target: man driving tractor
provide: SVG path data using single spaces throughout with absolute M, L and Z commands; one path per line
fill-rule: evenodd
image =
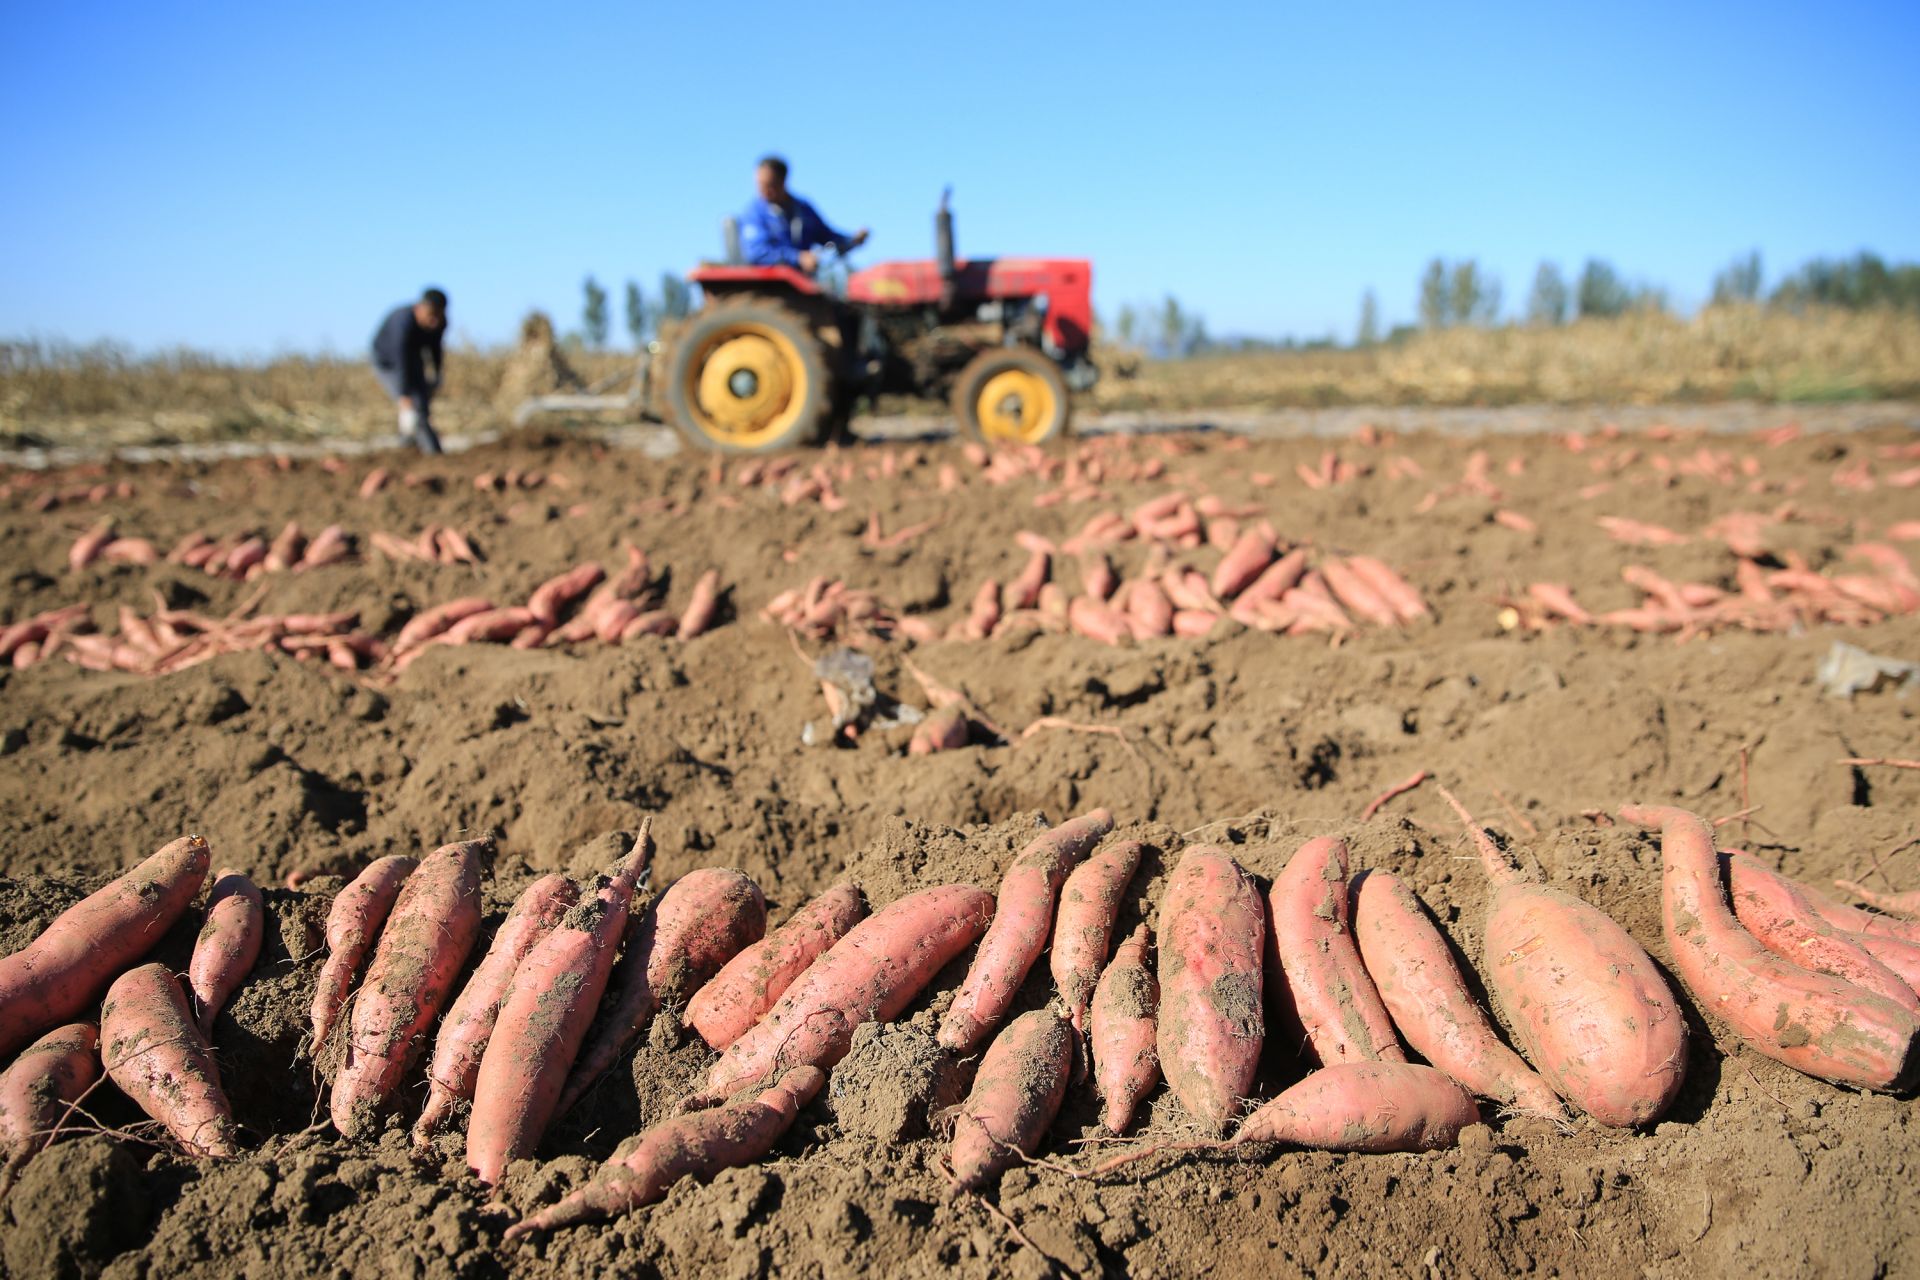
M 866 227 L 849 236 L 830 227 L 809 202 L 787 190 L 788 165 L 783 158 L 772 154 L 761 159 L 756 170 L 757 195 L 741 219 L 740 231 L 743 256 L 748 264 L 761 266 L 788 265 L 810 275 L 819 268 L 817 248 L 828 245 L 843 253 L 864 244 L 870 235 Z

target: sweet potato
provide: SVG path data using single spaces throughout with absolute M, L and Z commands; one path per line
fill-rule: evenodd
M 1156 1039 L 1156 1018 L 1159 1001 L 1158 981 L 1146 958 L 1151 936 L 1144 922 L 1121 944 L 1096 985 L 1090 1007 L 1089 1035 L 1095 1082 L 1104 1101 L 1103 1121 L 1116 1134 L 1126 1131 L 1139 1104 L 1160 1078 Z
M 1864 936 L 1846 934 L 1826 922 L 1808 898 L 1791 880 L 1768 871 L 1751 858 L 1720 853 L 1721 873 L 1730 889 L 1735 918 L 1764 948 L 1800 967 L 1832 976 L 1892 1000 L 1920 1015 L 1920 997 L 1902 976 L 1880 961 L 1864 944 Z
M 1881 912 L 1911 920 L 1920 915 L 1920 890 L 1894 893 L 1883 893 L 1849 880 L 1839 879 L 1834 881 L 1835 887 Z M 1913 612 L 1912 607 L 1901 612 Z
M 550 628 L 558 625 L 564 615 L 574 604 L 604 578 L 604 570 L 599 564 L 588 562 L 579 565 L 540 584 L 529 597 L 526 606 L 534 619 Z
M 476 1073 L 466 1150 L 467 1163 L 483 1183 L 496 1184 L 511 1159 L 532 1155 L 556 1111 L 561 1092 L 607 986 L 619 941 L 625 932 L 635 887 L 649 871 L 654 848 L 650 818 L 644 819 L 631 851 L 579 901 L 519 964 L 500 1008 Z
M 940 1024 L 936 1039 L 942 1046 L 959 1054 L 970 1053 L 982 1043 L 1004 1015 L 1047 942 L 1058 894 L 1070 871 L 1112 828 L 1112 814 L 1103 807 L 1064 823 L 1034 839 L 1018 855 L 1004 877 L 997 898 L 996 913 L 962 985 Z
M 220 870 L 209 896 L 205 921 L 195 944 L 188 970 L 189 989 L 199 1012 L 197 1026 L 210 1042 L 214 1022 L 230 996 L 253 970 L 264 940 L 265 914 L 261 892 L 244 873 L 231 869 Z
M 1858 1087 L 1898 1093 L 1920 1076 L 1920 1019 L 1899 1004 L 1834 977 L 1812 972 L 1767 951 L 1734 917 L 1709 825 L 1692 813 L 1670 806 L 1628 806 L 1619 811 L 1622 821 L 1661 830 L 1663 926 L 1681 979 L 1701 1004 L 1757 1050 L 1808 1075 Z
M 718 616 L 721 590 L 718 571 L 709 569 L 695 583 L 688 605 L 678 619 L 677 634 L 681 639 L 693 639 L 712 628 Z
M 1113 1157 L 1090 1170 L 1094 1177 L 1167 1150 L 1228 1150 L 1253 1142 L 1274 1142 L 1320 1150 L 1373 1153 L 1426 1151 L 1454 1146 L 1461 1130 L 1480 1120 L 1478 1109 L 1469 1093 L 1444 1073 L 1427 1065 L 1387 1062 L 1351 1062 L 1318 1069 L 1250 1114 L 1231 1138 L 1222 1141 L 1160 1143 Z
M 886 906 L 858 924 L 802 974 L 761 1021 L 732 1043 L 712 1068 L 705 1091 L 691 1106 L 727 1098 L 798 1063 L 829 1069 L 846 1055 L 855 1029 L 867 1021 L 887 1021 L 898 1015 L 942 968 L 983 935 L 995 912 L 994 897 L 971 885 L 951 884 L 920 891 Z
M 333 1082 L 330 1110 L 336 1129 L 350 1138 L 366 1133 L 424 1044 L 424 1034 L 439 1015 L 477 937 L 481 921 L 480 890 L 484 856 L 493 848 L 488 838 L 446 844 L 427 856 L 404 882 L 377 943 L 362 986 L 353 1002 L 344 1060 Z
M 740 952 L 694 995 L 687 1008 L 687 1023 L 716 1051 L 723 1050 L 762 1018 L 794 981 L 818 958 L 842 938 L 867 912 L 858 886 L 843 883 L 826 891 L 795 913 L 785 924 Z
M 1378 625 L 1388 627 L 1396 626 L 1401 620 L 1392 605 L 1347 562 L 1338 557 L 1324 557 L 1318 567 L 1335 599 L 1350 612 Z
M 138 966 L 117 978 L 107 992 L 101 1011 L 100 1043 L 106 1075 L 150 1117 L 164 1125 L 192 1156 L 223 1158 L 239 1155 L 238 1137 L 210 1048 L 195 1026 L 179 983 L 163 963 Z
M 79 572 L 98 559 L 104 546 L 113 538 L 114 518 L 105 517 L 90 528 L 73 543 L 69 551 L 69 566 L 71 572 Z
M 1274 560 L 1276 549 L 1273 537 L 1265 530 L 1256 528 L 1242 531 L 1218 564 L 1210 581 L 1210 589 L 1215 596 L 1224 599 L 1236 596 L 1254 584 Z
M 1375 870 L 1361 873 L 1352 892 L 1353 934 L 1365 967 L 1396 1026 L 1413 1049 L 1472 1092 L 1522 1112 L 1561 1118 L 1565 1113 L 1552 1087 L 1499 1039 L 1488 1018 L 1470 992 L 1450 946 L 1411 887 L 1389 873 Z
M 471 616 L 491 612 L 495 606 L 491 600 L 478 597 L 470 597 L 453 600 L 418 613 L 402 627 L 392 646 L 392 653 L 399 655 L 445 633 L 457 623 Z
M 1644 949 L 1610 917 L 1576 897 L 1536 883 L 1492 841 L 1445 787 L 1435 786 L 1466 823 L 1493 889 L 1487 911 L 1483 944 L 1490 985 L 1525 1056 L 1560 1095 L 1608 1126 L 1627 1127 L 1650 1124 L 1665 1112 L 1677 1095 L 1685 1074 L 1685 1023 L 1674 997 Z
M 669 1005 L 681 1006 L 739 952 L 766 935 L 766 905 L 761 891 L 751 879 L 732 868 L 703 868 L 682 877 L 628 930 L 629 941 L 611 980 L 608 1002 L 562 1093 L 557 1114 L 565 1114 L 627 1051 L 658 1010 Z
M 41 1148 L 75 1103 L 100 1077 L 97 1027 L 87 1023 L 74 1023 L 54 1029 L 31 1044 L 0 1075 L 0 1157 L 11 1165 Z
M 1321 836 L 1304 843 L 1274 880 L 1270 891 L 1269 946 L 1278 967 L 1278 987 L 1269 994 L 1282 1005 L 1289 1024 L 1297 1020 L 1303 1038 L 1302 1049 L 1312 1062 L 1326 1066 L 1355 1061 L 1406 1061 L 1390 1015 L 1364 963 L 1352 933 L 1347 848 L 1342 840 Z
M 138 866 L 65 911 L 28 946 L 0 960 L 0 1059 L 6 1058 L 50 1028 L 70 1021 L 90 1006 L 120 973 L 154 946 L 197 896 L 209 866 L 210 852 L 205 838 L 189 835 L 168 843 Z
M 451 645 L 463 645 L 473 643 L 507 643 L 529 627 L 540 625 L 540 621 L 529 608 L 512 606 L 470 614 L 454 623 L 436 638 L 436 642 Z
M 984 1056 L 970 1094 L 957 1113 L 950 1152 L 953 1186 L 961 1191 L 979 1191 L 996 1181 L 1003 1171 L 1035 1151 L 1060 1109 L 1071 1073 L 1075 1038 L 1071 1025 L 1055 1008 L 1042 1008 L 1018 1016 L 995 1037 Z
M 1223 847 L 1201 845 L 1187 849 L 1171 875 L 1160 910 L 1158 976 L 1161 995 L 1155 1040 L 1161 1069 L 1184 1109 L 1204 1127 L 1219 1133 L 1252 1090 L 1265 1029 L 1262 1003 L 1265 914 L 1254 882 Z
M 1389 566 L 1374 557 L 1362 555 L 1353 555 L 1346 558 L 1346 563 L 1360 579 L 1388 604 L 1402 622 L 1410 623 L 1430 615 L 1430 611 L 1415 587 Z
M 1127 887 L 1136 872 L 1145 847 L 1137 841 L 1121 839 L 1099 850 L 1069 874 L 1061 891 L 1050 952 L 1050 970 L 1076 1033 L 1083 1033 L 1087 1007 L 1108 960 L 1112 934 Z
M 723 1169 L 743 1166 L 763 1157 L 825 1084 L 826 1074 L 817 1067 L 799 1066 L 784 1073 L 778 1083 L 752 1097 L 741 1097 L 714 1110 L 673 1117 L 649 1130 L 626 1157 L 608 1162 L 590 1183 L 553 1206 L 510 1226 L 504 1234 L 507 1240 L 584 1221 L 606 1218 L 659 1201 L 683 1177 L 709 1178 Z
M 440 1028 L 428 1069 L 429 1095 L 412 1132 L 416 1146 L 425 1146 L 459 1101 L 471 1098 L 485 1047 L 517 967 L 578 900 L 578 886 L 557 872 L 535 880 L 518 897 L 496 933 L 487 952 L 450 1008 Z
M 908 745 L 908 755 L 919 756 L 964 747 L 967 743 L 970 730 L 965 712 L 959 706 L 949 705 L 934 709 L 916 725 Z
M 313 1032 L 310 1050 L 316 1058 L 331 1030 L 361 964 L 373 945 L 407 876 L 418 866 L 417 859 L 395 854 L 372 862 L 336 896 L 330 907 L 324 932 L 329 953 L 318 975 L 310 1012 Z

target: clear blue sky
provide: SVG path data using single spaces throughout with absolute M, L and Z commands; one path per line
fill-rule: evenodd
M 793 185 L 842 225 L 875 229 L 861 261 L 928 256 L 931 212 L 942 184 L 953 184 L 961 250 L 1092 257 L 1101 309 L 1174 291 L 1218 333 L 1351 334 L 1362 289 L 1375 287 L 1389 322 L 1412 317 L 1417 274 L 1430 255 L 1475 256 L 1501 276 L 1511 310 L 1543 257 L 1574 271 L 1593 253 L 1693 304 L 1732 254 L 1759 247 L 1771 278 L 1807 257 L 1871 247 L 1892 258 L 1920 259 L 1920 4 L 1888 3 L 1536 5 L 1043 4 L 279 4 L 7 2 L 0 55 L 0 335 L 192 345 L 233 354 L 362 348 L 383 309 L 435 281 L 452 292 L 455 338 L 500 342 L 534 304 L 577 324 L 582 275 L 653 282 L 717 250 L 719 218 L 746 201 L 755 156 L 779 148 L 794 162 Z

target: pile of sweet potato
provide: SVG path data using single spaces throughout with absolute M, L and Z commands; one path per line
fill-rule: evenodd
M 958 989 L 934 996 L 939 1051 L 972 1089 L 950 1115 L 953 1188 L 977 1194 L 1038 1152 L 1070 1089 L 1090 1081 L 1117 1141 L 1164 1078 L 1170 1098 L 1166 1124 L 1198 1138 L 1133 1144 L 1096 1163 L 1040 1162 L 1071 1177 L 1094 1177 L 1169 1149 L 1274 1143 L 1349 1152 L 1415 1152 L 1446 1146 L 1481 1117 L 1480 1103 L 1567 1123 L 1569 1105 L 1607 1126 L 1648 1127 L 1670 1108 L 1685 1077 L 1688 1032 L 1679 999 L 1640 944 L 1592 904 L 1539 882 L 1442 790 L 1462 816 L 1492 888 L 1484 926 L 1485 984 L 1505 1014 L 1511 1045 L 1475 997 L 1460 954 L 1411 887 L 1385 870 L 1354 868 L 1340 839 L 1308 838 L 1265 885 L 1240 865 L 1238 847 L 1198 844 L 1178 851 L 1150 920 L 1115 936 L 1146 848 L 1099 809 L 1041 833 L 1012 860 L 995 892 L 970 884 L 929 885 L 870 911 L 857 885 L 836 884 L 771 931 L 762 891 L 736 869 L 696 869 L 649 899 L 650 823 L 607 871 L 584 885 L 554 874 L 529 883 L 480 953 L 487 838 L 372 862 L 333 898 L 312 1005 L 312 1053 L 329 1078 L 331 1122 L 349 1139 L 378 1133 L 424 1061 L 428 1095 L 412 1129 L 422 1148 L 464 1120 L 466 1164 L 483 1184 L 499 1184 L 510 1161 L 535 1156 L 549 1127 L 626 1059 L 655 1018 L 715 1051 L 704 1086 L 584 1186 L 508 1228 L 510 1239 L 656 1202 L 675 1182 L 764 1157 L 847 1055 L 860 1025 L 899 1018 L 950 962 L 972 953 Z M 81 1102 L 103 1072 L 195 1158 L 224 1158 L 245 1150 L 207 1041 L 216 1013 L 254 966 L 262 929 L 261 895 L 241 874 L 223 871 L 211 891 L 185 989 L 164 966 L 137 962 L 198 897 L 211 857 L 205 840 L 187 836 L 70 910 L 0 966 L 0 1133 L 15 1164 L 61 1132 L 85 1125 Z M 1811 1076 L 1858 1088 L 1905 1092 L 1920 1075 L 1920 925 L 1847 906 L 1715 845 L 1709 824 L 1675 807 L 1625 806 L 1622 821 L 1659 830 L 1665 939 L 1673 967 L 1699 1009 L 1751 1047 Z M 1304 1079 L 1263 1102 L 1254 1098 L 1262 1049 L 1273 1037 L 1312 1068 Z M 1044 953 L 1054 996 L 1044 1007 L 1008 1017 Z

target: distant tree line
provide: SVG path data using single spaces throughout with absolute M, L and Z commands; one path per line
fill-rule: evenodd
M 663 273 L 656 297 L 648 298 L 636 281 L 626 280 L 624 287 L 624 318 L 626 331 L 634 347 L 639 349 L 665 323 L 685 318 L 692 310 L 692 288 L 683 278 L 671 273 Z M 597 350 L 604 349 L 609 341 L 612 320 L 608 292 L 590 273 L 583 281 L 583 298 L 580 330 L 567 336 L 573 343 Z

